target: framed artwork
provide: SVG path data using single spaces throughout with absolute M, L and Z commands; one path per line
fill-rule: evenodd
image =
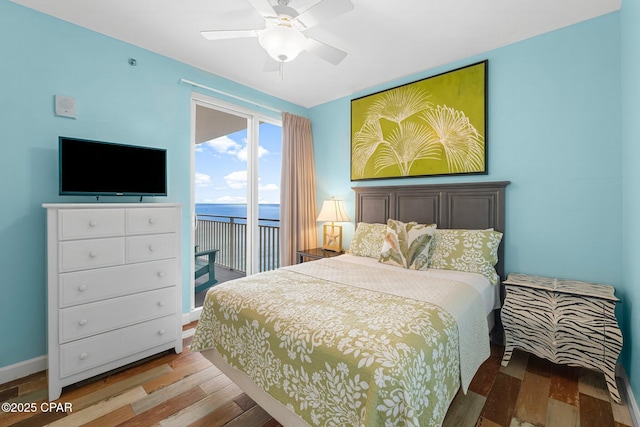
M 407 84 L 351 100 L 351 181 L 405 177 L 480 174 L 487 174 L 487 150 L 486 139 L 487 117 L 487 60 Z

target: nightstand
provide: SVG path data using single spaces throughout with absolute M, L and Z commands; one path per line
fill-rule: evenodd
M 320 248 L 314 248 L 312 249 L 298 250 L 296 253 L 298 257 L 298 263 L 302 263 L 306 259 L 311 260 L 315 260 L 324 258 L 328 258 L 338 256 L 345 252 L 336 252 L 327 250 Z
M 544 277 L 519 274 L 510 274 L 504 283 L 506 290 L 506 297 L 500 313 L 505 332 L 506 342 L 502 365 L 507 366 L 514 348 L 519 348 L 555 363 L 596 369 L 604 373 L 609 392 L 614 402 L 621 403 L 620 397 L 615 378 L 616 363 L 622 347 L 623 338 L 614 313 L 615 305 L 619 301 L 614 294 L 615 290 L 612 286 Z

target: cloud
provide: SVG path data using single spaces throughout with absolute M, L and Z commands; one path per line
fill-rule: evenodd
M 208 141 L 202 144 L 212 148 L 219 153 L 234 156 L 240 160 L 246 162 L 247 160 L 247 151 L 246 140 L 242 141 L 245 145 L 243 146 L 227 136 L 224 136 Z M 258 157 L 260 158 L 269 153 L 269 151 L 260 145 L 258 148 Z
M 195 186 L 198 187 L 208 187 L 212 185 L 211 178 L 209 175 L 202 173 L 196 172 L 194 178 Z
M 224 177 L 225 183 L 226 181 L 228 187 L 232 189 L 242 189 L 247 187 L 247 170 L 243 171 L 236 171 L 232 172 Z
M 236 153 L 238 159 L 243 161 L 247 161 L 247 148 L 246 146 L 242 148 Z M 269 151 L 260 145 L 258 148 L 258 158 L 260 158 L 269 153 Z
M 224 136 L 202 143 L 211 148 L 220 153 L 226 153 L 233 154 L 242 148 L 239 144 L 227 136 Z

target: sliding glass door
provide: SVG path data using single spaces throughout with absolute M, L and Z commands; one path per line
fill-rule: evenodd
M 281 127 L 279 122 L 261 116 L 256 113 L 201 96 L 194 96 L 192 110 L 193 116 L 193 203 L 194 227 L 193 241 L 199 253 L 216 250 L 215 280 L 219 282 L 279 267 L 278 250 L 281 138 Z M 195 279 L 194 290 L 200 290 L 201 294 L 195 294 L 195 308 L 200 305 L 206 291 L 204 283 L 214 284 L 209 274 Z M 206 260 L 195 257 L 194 262 L 196 267 Z

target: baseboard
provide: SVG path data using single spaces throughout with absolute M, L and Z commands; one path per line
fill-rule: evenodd
M 33 374 L 47 369 L 46 368 L 47 356 L 41 356 L 28 360 L 0 368 L 0 384 L 4 384 Z
M 637 402 L 634 396 L 631 388 L 629 379 L 625 370 L 623 366 L 618 364 L 617 369 L 617 375 L 623 380 L 627 399 L 627 403 L 629 408 L 633 423 L 634 427 L 640 427 L 640 413 Z
M 198 307 L 189 313 L 183 313 L 182 318 L 182 324 L 185 325 L 197 320 L 199 320 L 200 317 L 202 312 L 202 307 Z

